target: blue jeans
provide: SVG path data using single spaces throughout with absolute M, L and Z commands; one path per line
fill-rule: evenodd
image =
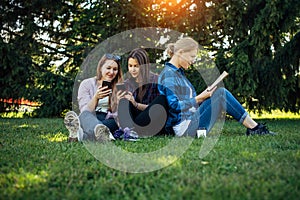
M 98 113 L 86 111 L 83 111 L 79 116 L 80 123 L 83 130 L 83 140 L 95 140 L 94 129 L 98 124 L 103 124 L 108 127 L 111 133 L 113 133 L 118 129 L 118 125 L 117 124 L 113 118 L 107 119 L 105 119 L 106 115 L 106 113 Z
M 239 122 L 242 123 L 248 114 L 243 107 L 231 93 L 227 89 L 223 88 L 218 88 L 213 94 L 211 98 L 206 99 L 205 101 L 201 103 L 199 107 L 195 113 L 192 117 L 192 120 L 189 127 L 188 126 L 187 134 L 191 136 L 196 136 L 196 130 L 200 128 L 206 128 L 207 132 L 209 132 L 220 117 L 223 113 L 224 115 L 227 113 Z

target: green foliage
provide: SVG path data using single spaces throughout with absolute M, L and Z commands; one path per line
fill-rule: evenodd
M 299 38 L 300 0 L 260 0 L 256 1 L 246 0 L 217 0 L 207 1 L 201 0 L 173 1 L 115 0 L 111 1 L 101 0 L 97 1 L 71 0 L 62 1 L 52 0 L 15 1 L 3 0 L 0 4 L 1 21 L 0 59 L 1 73 L 0 81 L 1 85 L 0 99 L 18 99 L 23 98 L 38 102 L 42 105 L 37 113 L 41 116 L 59 116 L 65 109 L 71 109 L 72 91 L 72 84 L 84 59 L 97 44 L 118 33 L 139 27 L 152 27 L 169 28 L 192 36 L 207 50 L 214 53 L 213 57 L 220 71 L 226 70 L 231 74 L 225 81 L 225 85 L 241 102 L 245 102 L 249 109 L 258 110 L 269 110 L 276 108 L 288 111 L 299 112 L 300 91 L 299 72 Z M 195 84 L 198 92 L 206 85 L 192 71 L 187 73 Z M 0 102 L 0 113 L 7 109 L 13 109 L 14 105 L 10 107 Z M 150 53 L 153 57 L 162 55 Z
M 68 131 L 64 126 L 62 118 L 52 119 L 43 118 L 37 119 L 1 119 L 0 130 L 0 189 L 1 199 L 284 199 L 297 200 L 300 194 L 299 184 L 300 172 L 299 130 L 300 126 L 299 119 L 268 120 L 268 125 L 270 129 L 280 134 L 273 137 L 263 136 L 245 137 L 245 128 L 235 121 L 226 121 L 222 134 L 211 152 L 204 159 L 199 159 L 199 151 L 204 139 L 194 140 L 192 144 L 187 150 L 174 164 L 157 171 L 146 173 L 134 174 L 118 171 L 110 168 L 101 163 L 90 154 L 82 143 L 67 143 Z M 150 152 L 165 145 L 170 138 L 166 137 L 146 138 L 138 142 L 131 142 L 116 141 L 116 145 L 129 151 L 140 152 Z
M 73 87 L 74 82 L 68 77 L 66 77 L 49 72 L 45 72 L 41 74 L 40 73 L 40 77 L 37 81 L 36 85 L 31 89 L 33 96 L 38 96 L 39 101 L 43 102 L 39 109 L 35 110 L 34 115 L 40 117 L 55 116 L 60 116 L 61 112 L 65 109 L 71 106 L 71 101 L 65 97 L 72 96 L 72 90 L 68 89 Z M 46 85 L 48 87 L 43 87 Z
M 26 84 L 31 84 L 27 82 L 30 77 L 29 66 L 31 66 L 31 60 L 30 56 L 28 56 L 21 50 L 17 47 L 21 42 L 21 38 L 13 44 L 7 44 L 0 40 L 0 49 L 1 53 L 0 62 L 1 62 L 0 79 L 1 88 L 0 99 L 7 99 L 12 98 L 14 101 L 25 95 L 26 88 Z M 0 102 L 0 112 L 5 110 L 4 104 Z
M 1 54 L 1 99 L 19 99 L 24 98 L 29 100 L 38 102 L 42 105 L 40 113 L 44 116 L 56 116 L 60 114 L 62 110 L 67 108 L 70 104 L 59 101 L 61 99 L 68 99 L 70 92 L 67 92 L 68 96 L 63 96 L 67 93 L 58 93 L 48 94 L 53 91 L 45 89 L 52 87 L 52 78 L 49 83 L 47 79 L 43 79 L 43 85 L 37 85 L 37 84 L 45 71 L 54 71 L 55 66 L 51 63 L 56 60 L 60 60 L 67 53 L 59 50 L 63 45 L 60 44 L 61 36 L 57 37 L 58 28 L 54 25 L 58 17 L 61 10 L 65 11 L 68 6 L 60 1 L 53 0 L 51 1 L 43 1 L 39 0 L 31 1 L 11 1 L 5 0 L 0 3 L 1 16 L 2 18 L 1 23 L 2 31 L 0 44 Z M 56 78 L 63 74 L 71 73 L 75 70 L 65 68 L 61 72 Z M 52 104 L 48 103 L 44 96 L 56 95 L 52 98 Z M 0 112 L 4 112 L 7 108 L 1 101 Z M 47 108 L 53 112 L 42 111 L 45 106 L 51 106 Z M 67 85 L 70 80 L 64 80 L 63 85 Z M 70 90 L 70 84 L 66 89 L 66 91 Z M 59 90 L 62 88 L 54 88 L 54 90 Z M 63 95 L 57 99 L 58 95 Z M 73 72 L 73 76 L 77 73 Z M 14 107 L 14 104 L 10 106 Z M 59 86 L 60 84 L 55 85 Z
M 299 1 L 267 0 L 260 0 L 260 1 L 239 1 L 239 3 L 227 3 L 231 6 L 224 22 L 224 30 L 227 31 L 224 35 L 228 36 L 229 47 L 226 45 L 222 47 L 222 51 L 218 51 L 217 62 L 221 69 L 229 71 L 230 75 L 227 80 L 226 85 L 231 90 L 239 97 L 242 102 L 247 102 L 248 109 L 259 110 L 270 110 L 277 108 L 288 111 L 299 112 L 299 101 L 300 97 L 299 78 L 299 47 L 295 46 L 299 43 L 299 19 L 300 13 L 299 9 L 300 4 Z M 240 5 L 241 2 L 245 3 L 245 5 Z

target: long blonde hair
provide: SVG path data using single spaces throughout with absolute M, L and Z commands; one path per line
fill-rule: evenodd
M 171 58 L 178 50 L 182 50 L 186 52 L 196 49 L 198 49 L 199 45 L 193 38 L 189 37 L 185 37 L 178 40 L 174 43 L 168 43 L 166 51 Z

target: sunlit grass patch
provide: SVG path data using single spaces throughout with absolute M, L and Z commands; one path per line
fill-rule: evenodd
M 9 188 L 7 189 L 10 190 L 12 192 L 15 190 L 28 188 L 31 187 L 35 187 L 42 183 L 45 183 L 47 180 L 48 174 L 47 172 L 43 170 L 36 173 L 34 173 L 26 171 L 22 168 L 21 168 L 16 172 L 10 172 L 1 178 L 1 182 L 6 182 L 6 181 L 11 183 Z
M 287 112 L 283 112 L 279 110 L 273 110 L 271 113 L 267 112 L 260 113 L 262 114 L 250 112 L 251 117 L 255 118 L 256 119 L 300 119 L 300 113 L 296 114 L 298 113 Z
M 46 139 L 51 142 L 64 142 L 68 139 L 67 135 L 60 132 L 56 134 L 51 134 L 51 135 L 49 134 L 45 135 L 41 135 L 41 138 Z
M 23 118 L 24 116 L 24 112 L 8 112 L 6 113 L 0 113 L 0 117 L 3 118 Z

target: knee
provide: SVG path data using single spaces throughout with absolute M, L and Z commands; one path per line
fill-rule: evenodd
M 131 102 L 125 98 L 121 98 L 119 101 L 119 107 L 121 108 L 125 108 L 123 107 L 127 108 Z
M 159 104 L 161 104 L 166 110 L 168 108 L 168 104 L 167 97 L 164 95 L 160 95 L 159 94 L 158 99 Z
M 167 102 L 167 99 L 165 95 L 159 95 L 158 98 L 161 102 Z
M 218 87 L 214 93 L 214 95 L 221 96 L 225 95 L 228 91 L 228 90 L 223 87 L 220 87 L 219 89 Z
M 215 92 L 213 93 L 212 98 L 213 99 L 219 99 L 226 100 L 231 93 L 225 88 L 223 87 L 219 87 L 221 88 L 217 88 Z
M 85 110 L 81 112 L 79 116 L 80 117 L 84 116 L 92 114 L 91 113 L 91 112 L 87 110 Z
M 81 112 L 79 116 L 79 119 L 85 118 L 87 116 L 91 114 L 91 112 L 87 110 L 85 110 Z
M 119 100 L 118 109 L 118 113 L 123 112 L 128 112 L 129 108 L 130 110 L 130 105 L 132 105 L 132 103 L 128 100 L 125 98 L 123 98 Z

